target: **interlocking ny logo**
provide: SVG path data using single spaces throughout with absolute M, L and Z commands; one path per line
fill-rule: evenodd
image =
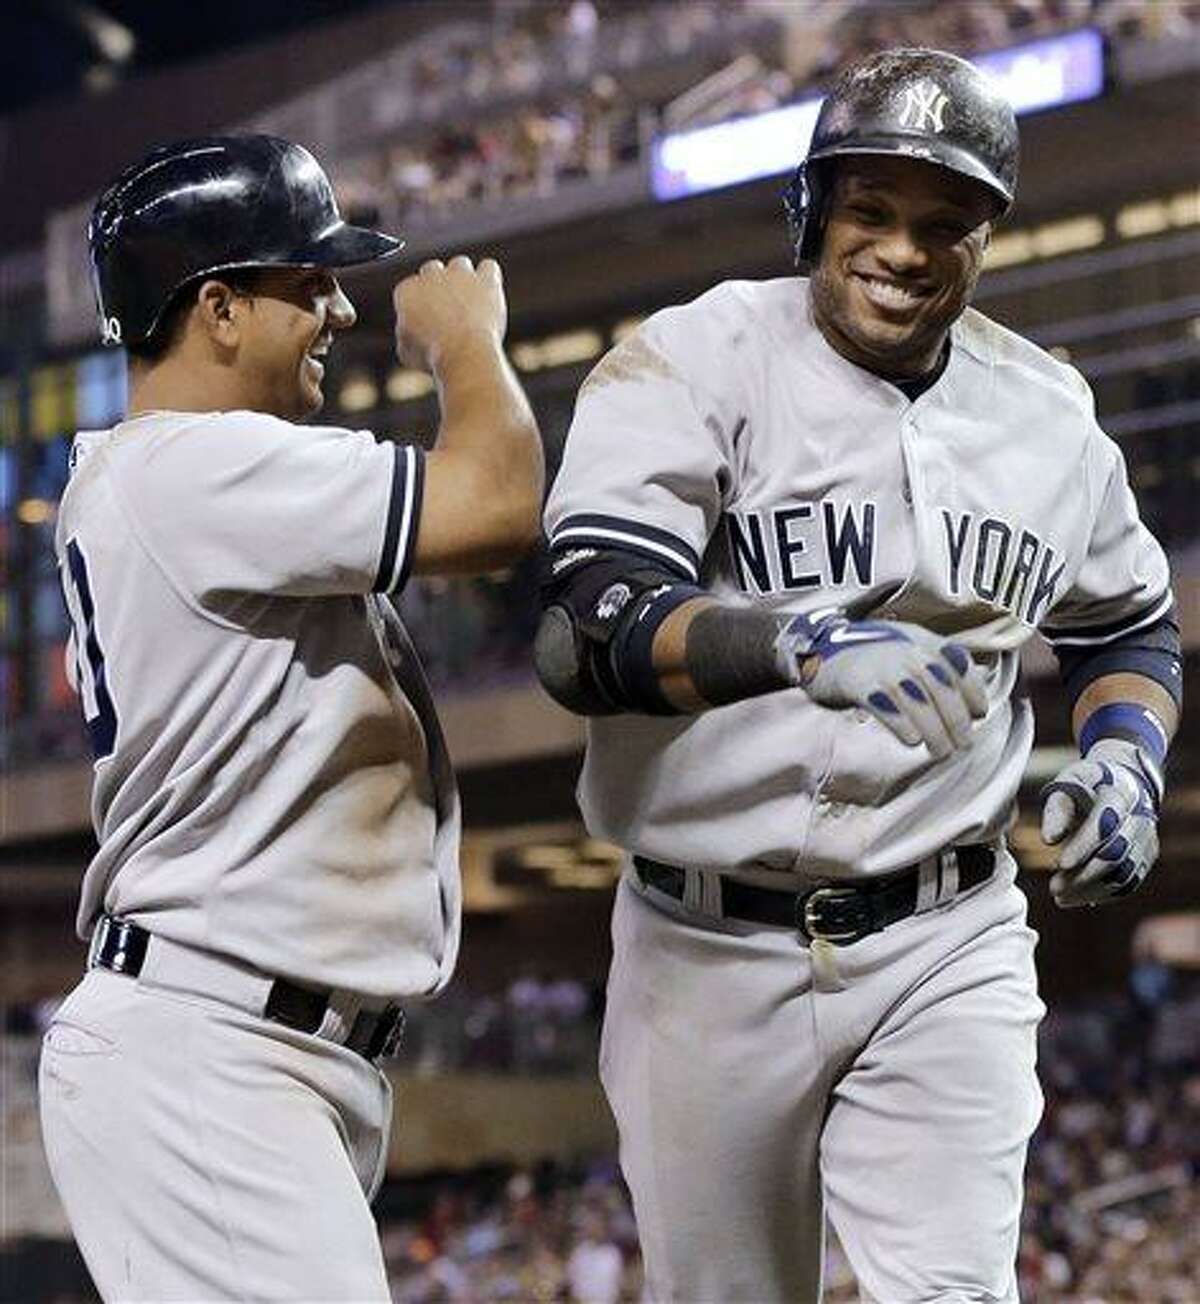
M 930 81 L 920 81 L 906 88 L 899 121 L 901 126 L 920 131 L 942 132 L 944 128 L 943 117 L 949 99 L 938 85 Z

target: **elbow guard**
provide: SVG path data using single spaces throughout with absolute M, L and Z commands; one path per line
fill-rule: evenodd
M 552 558 L 553 578 L 545 589 L 546 607 L 534 642 L 535 665 L 542 685 L 555 700 L 574 713 L 592 716 L 632 711 L 653 714 L 678 713 L 660 691 L 652 659 L 653 637 L 668 614 L 682 603 L 701 595 L 704 591 L 660 566 L 629 553 L 589 551 L 590 555 L 563 554 Z
M 562 706 L 576 714 L 594 716 L 618 713 L 621 709 L 596 681 L 589 658 L 570 608 L 555 603 L 545 610 L 537 631 L 534 644 L 534 661 L 539 680 L 549 695 Z

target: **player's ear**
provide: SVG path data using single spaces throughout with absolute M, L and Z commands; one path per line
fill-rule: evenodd
M 232 348 L 239 342 L 245 315 L 250 307 L 248 297 L 221 279 L 208 279 L 201 284 L 197 292 L 196 311 L 200 325 L 207 337 L 216 344 Z

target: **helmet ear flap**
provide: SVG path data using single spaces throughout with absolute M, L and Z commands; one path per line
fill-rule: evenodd
M 806 160 L 798 166 L 782 195 L 795 267 L 801 274 L 808 274 L 818 257 L 825 216 L 826 188 L 822 181 L 820 168 L 810 166 Z
M 799 263 L 799 251 L 803 238 L 809 202 L 809 196 L 805 163 L 801 161 L 781 194 L 782 202 L 786 218 L 789 241 L 795 263 Z

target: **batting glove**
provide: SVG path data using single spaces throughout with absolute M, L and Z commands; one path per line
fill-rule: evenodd
M 776 647 L 781 660 L 793 668 L 793 677 L 813 701 L 828 708 L 864 708 L 909 747 L 925 742 L 934 758 L 942 758 L 971 742 L 971 720 L 984 718 L 988 704 L 983 676 L 965 648 L 909 623 L 828 617 L 818 621 L 796 616 L 782 631 Z
M 1163 781 L 1155 762 L 1133 742 L 1103 737 L 1088 750 L 1086 756 L 1066 767 L 1043 789 L 1042 836 L 1047 845 L 1060 846 L 1050 888 L 1059 907 L 1097 905 L 1129 894 L 1139 887 L 1158 857 L 1157 816 Z

